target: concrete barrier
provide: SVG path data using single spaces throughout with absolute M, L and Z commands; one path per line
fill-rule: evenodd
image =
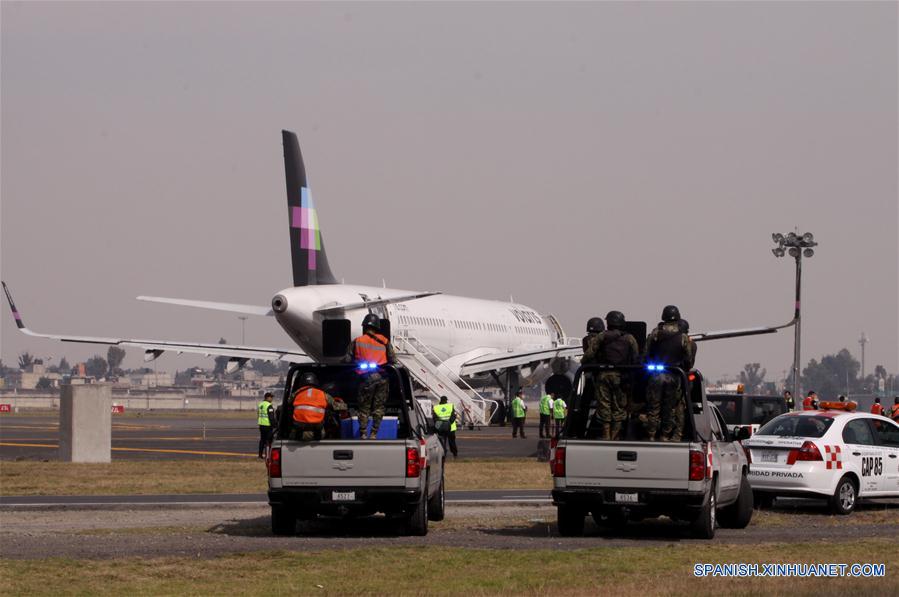
M 89 385 L 62 385 L 60 398 L 59 453 L 60 460 L 67 462 L 100 463 L 107 463 L 111 461 L 111 386 L 106 384 L 93 384 Z

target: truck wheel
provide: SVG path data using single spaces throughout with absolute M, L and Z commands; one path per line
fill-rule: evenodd
M 414 536 L 423 536 L 427 535 L 428 527 L 428 505 L 429 499 L 426 488 L 424 494 L 414 509 L 407 517 L 405 523 L 406 534 Z M 424 487 L 427 488 L 427 482 Z
M 428 508 L 428 517 L 430 521 L 443 521 L 445 514 L 445 500 L 444 479 L 441 475 L 441 481 L 437 493 L 433 496 L 430 497 Z
M 713 539 L 715 534 L 717 501 L 716 496 L 716 482 L 713 482 L 711 488 L 708 498 L 702 507 L 698 517 L 693 522 L 691 526 L 691 530 L 694 537 L 704 539 Z
M 585 516 L 584 512 L 571 506 L 566 506 L 560 505 L 557 509 L 557 524 L 560 535 L 565 536 L 582 536 L 585 522 Z
M 855 508 L 857 502 L 858 490 L 852 478 L 847 475 L 841 478 L 838 483 L 834 492 L 829 501 L 830 508 L 833 513 L 843 515 L 850 514 Z
M 279 536 L 286 536 L 293 535 L 296 530 L 296 518 L 291 510 L 284 506 L 271 506 L 271 522 L 273 534 Z
M 776 501 L 776 495 L 769 493 L 755 491 L 753 494 L 754 507 L 758 509 L 769 509 L 773 507 Z
M 719 518 L 721 527 L 728 528 L 742 529 L 747 526 L 751 520 L 753 511 L 753 494 L 749 482 L 744 474 L 741 479 L 740 491 L 736 501 L 732 504 L 722 509 Z

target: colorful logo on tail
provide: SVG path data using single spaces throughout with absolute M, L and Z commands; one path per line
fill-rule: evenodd
M 318 253 L 321 249 L 321 237 L 317 215 L 310 191 L 305 187 L 301 187 L 301 207 L 292 206 L 291 227 L 298 230 L 300 237 L 300 249 L 307 249 L 307 266 L 309 270 L 316 270 Z

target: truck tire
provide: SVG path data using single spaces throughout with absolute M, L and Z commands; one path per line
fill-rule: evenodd
M 284 506 L 271 506 L 271 518 L 272 534 L 279 536 L 288 536 L 293 535 L 296 531 L 296 518 L 292 510 Z
M 440 484 L 436 494 L 430 497 L 428 508 L 428 517 L 430 521 L 443 521 L 445 514 L 445 502 L 444 477 L 441 476 Z
M 719 516 L 720 526 L 724 528 L 744 529 L 751 521 L 753 510 L 753 494 L 750 484 L 744 474 L 741 479 L 740 491 L 736 501 L 732 504 L 722 509 Z
M 846 475 L 841 478 L 837 484 L 834 492 L 829 501 L 830 508 L 833 513 L 841 515 L 848 515 L 854 511 L 858 498 L 858 489 L 853 479 L 850 476 Z
M 692 535 L 697 538 L 706 539 L 710 539 L 714 538 L 717 518 L 716 511 L 717 507 L 716 486 L 716 481 L 713 481 L 708 498 L 702 507 L 698 516 L 691 524 Z
M 557 524 L 560 535 L 565 536 L 582 536 L 585 522 L 585 512 L 571 506 L 559 505 L 557 508 Z
M 416 536 L 423 536 L 427 535 L 428 529 L 428 508 L 429 498 L 427 494 L 427 488 L 424 493 L 412 512 L 408 515 L 405 521 L 405 531 L 407 535 Z M 426 482 L 425 488 L 428 487 Z

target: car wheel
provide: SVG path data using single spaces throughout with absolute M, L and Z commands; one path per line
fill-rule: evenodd
M 272 506 L 271 511 L 271 521 L 272 531 L 274 535 L 283 536 L 293 535 L 296 530 L 296 518 L 292 510 L 284 506 Z
M 441 476 L 441 481 L 436 494 L 430 498 L 430 502 L 428 505 L 428 516 L 430 521 L 443 521 L 445 514 L 445 501 L 444 478 Z
M 560 535 L 565 536 L 582 536 L 585 522 L 585 514 L 582 510 L 569 506 L 561 505 L 557 507 L 557 524 Z
M 858 497 L 858 490 L 856 485 L 852 478 L 847 475 L 842 477 L 837 484 L 835 491 L 829 502 L 830 508 L 835 514 L 846 515 L 851 513 L 855 508 Z
M 423 536 L 427 535 L 428 527 L 428 508 L 429 498 L 427 494 L 427 488 L 424 493 L 412 512 L 407 516 L 405 524 L 407 535 L 419 536 Z M 425 488 L 428 487 L 426 482 Z
M 716 482 L 713 481 L 706 503 L 702 507 L 698 516 L 693 522 L 691 526 L 691 530 L 694 537 L 704 539 L 710 539 L 714 538 L 716 525 L 717 508 L 716 487 Z
M 719 517 L 720 525 L 725 528 L 732 528 L 741 529 L 746 527 L 751 520 L 753 511 L 753 493 L 750 485 L 744 474 L 741 479 L 740 491 L 737 500 L 732 504 L 722 509 Z

